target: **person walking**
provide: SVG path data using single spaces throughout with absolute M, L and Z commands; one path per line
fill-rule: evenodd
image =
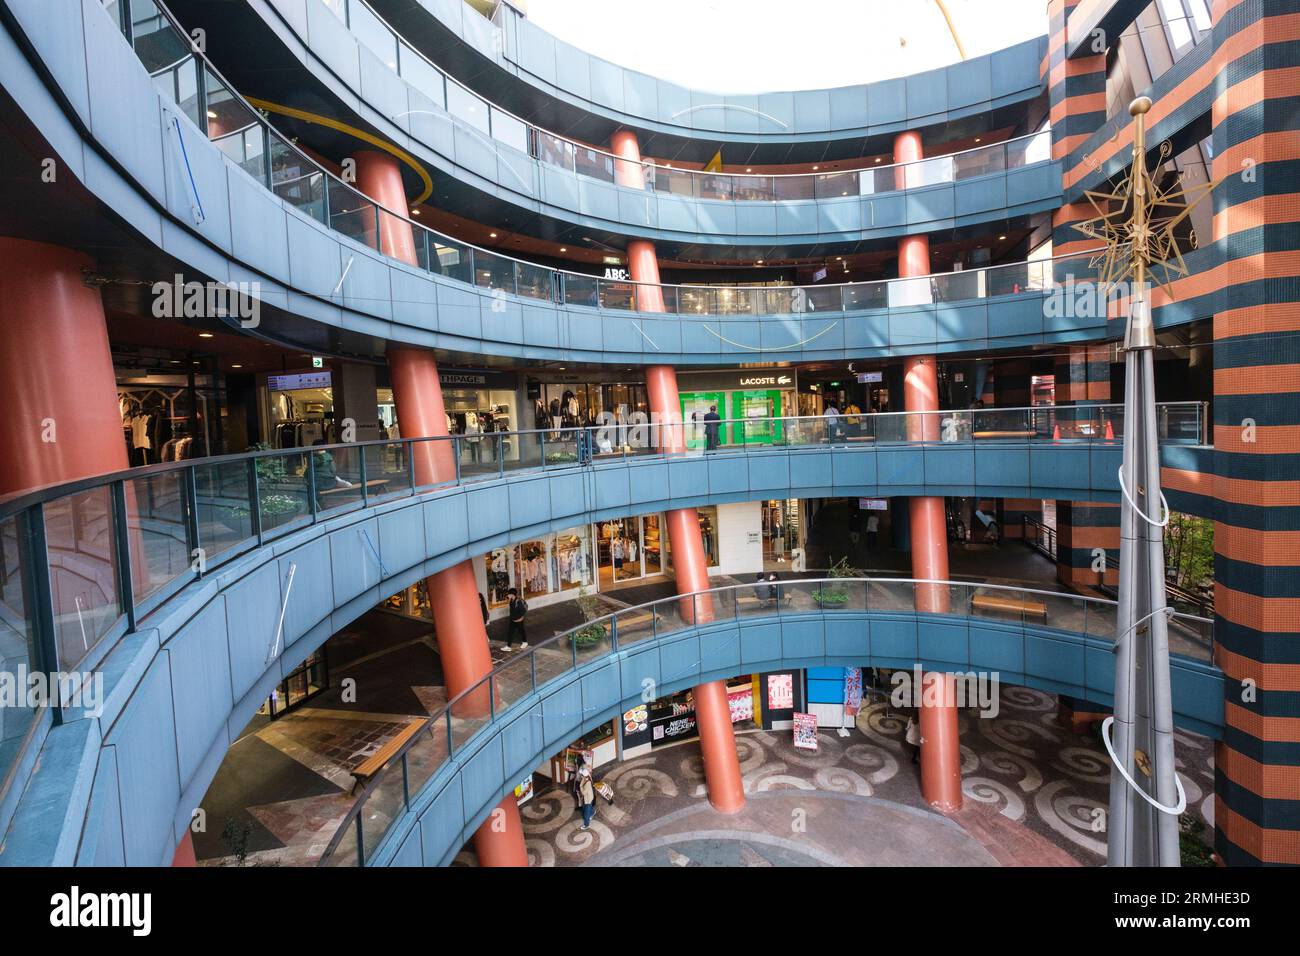
M 517 634 L 519 642 L 518 646 L 520 650 L 527 648 L 525 621 L 528 608 L 527 602 L 520 595 L 516 587 L 508 590 L 509 604 L 509 622 L 506 642 L 508 647 L 513 644 Z
M 866 527 L 868 551 L 874 551 L 878 545 L 879 528 L 879 519 L 877 515 L 873 513 L 868 516 Z
M 575 791 L 583 819 L 581 830 L 588 830 L 595 811 L 595 790 L 591 770 L 586 761 L 585 757 L 580 757 L 580 762 L 575 774 Z
M 852 508 L 848 521 L 848 531 L 851 553 L 856 556 L 861 534 L 861 515 L 860 510 Z
M 905 737 L 906 743 L 911 752 L 911 761 L 914 765 L 919 763 L 919 759 L 921 747 L 921 737 L 919 728 L 919 724 L 914 716 L 909 716 L 905 732 Z
M 840 413 L 833 400 L 828 402 L 823 414 L 826 420 L 827 426 L 827 441 L 833 443 L 839 441 L 840 437 L 840 425 L 839 423 Z
M 713 404 L 704 416 L 706 444 L 706 451 L 717 450 L 720 446 L 720 426 L 721 418 L 717 411 L 717 406 Z

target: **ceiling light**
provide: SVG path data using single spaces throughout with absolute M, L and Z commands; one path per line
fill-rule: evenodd
M 205 339 L 210 339 L 214 337 L 213 333 L 207 332 L 201 332 L 197 337 Z
M 497 238 L 498 234 L 495 232 L 491 232 L 489 237 L 492 238 Z
M 234 369 L 239 369 L 243 367 L 242 364 L 237 364 L 237 363 L 230 366 Z
M 979 137 L 975 137 L 974 141 L 975 143 L 979 143 L 981 142 L 981 138 Z
M 753 172 L 752 171 L 752 168 L 746 168 L 746 172 L 749 173 Z
M 764 263 L 764 259 L 758 259 L 757 261 L 756 259 L 756 264 L 760 265 Z
M 879 164 L 883 161 L 881 157 L 876 157 L 875 162 L 875 163 Z
M 567 247 L 561 247 L 560 250 L 561 253 L 567 252 Z
M 1001 242 L 1002 241 L 1006 240 L 1007 236 L 1005 235 L 999 235 L 998 238 Z
M 815 171 L 819 170 L 820 167 L 818 165 L 814 165 L 812 168 L 814 172 Z
M 419 216 L 421 213 L 419 209 L 412 209 L 411 211 L 412 215 Z

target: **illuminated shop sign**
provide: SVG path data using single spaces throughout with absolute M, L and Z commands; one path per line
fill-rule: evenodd
M 331 386 L 331 371 L 325 371 L 308 373 L 277 375 L 268 375 L 267 384 L 268 389 L 273 391 L 306 389 L 327 388 Z
M 742 369 L 740 370 L 694 373 L 683 372 L 678 374 L 685 390 L 736 389 L 794 389 L 795 378 L 792 372 L 786 369 Z

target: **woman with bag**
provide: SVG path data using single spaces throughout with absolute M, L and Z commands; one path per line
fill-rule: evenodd
M 584 757 L 580 759 L 580 763 L 576 771 L 575 790 L 583 817 L 582 830 L 588 830 L 595 811 L 595 790 L 592 777 L 592 772 Z

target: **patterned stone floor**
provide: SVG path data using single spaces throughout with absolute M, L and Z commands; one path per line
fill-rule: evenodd
M 1097 829 L 1108 797 L 1108 762 L 1096 732 L 1077 736 L 1057 721 L 1055 696 L 1022 687 L 1002 687 L 997 717 L 981 719 L 974 710 L 961 713 L 964 809 L 948 819 L 930 810 L 921 799 L 918 770 L 902 746 L 906 720 L 879 702 L 864 708 L 848 738 L 823 729 L 816 754 L 793 750 L 789 732 L 748 732 L 737 736 L 745 788 L 751 798 L 745 812 L 733 817 L 718 815 L 708 806 L 698 745 L 691 742 L 602 768 L 596 773 L 615 788 L 615 804 L 600 801 L 592 829 L 583 832 L 570 795 L 558 790 L 543 791 L 521 808 L 533 865 L 999 865 L 1102 865 L 1105 854 L 1105 834 Z M 1193 815 L 1212 824 L 1213 750 L 1210 740 L 1180 732 L 1176 743 L 1181 776 Z M 803 832 L 790 830 L 800 811 L 808 824 Z M 463 865 L 475 864 L 469 847 L 456 860 Z

